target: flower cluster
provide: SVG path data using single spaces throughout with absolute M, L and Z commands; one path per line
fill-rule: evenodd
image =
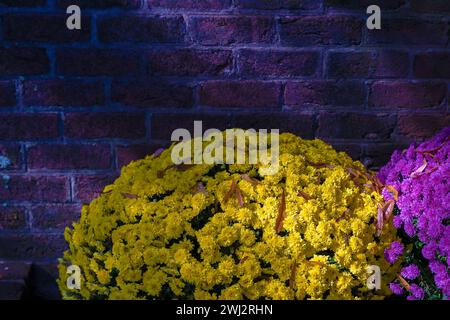
M 171 148 L 126 166 L 117 181 L 106 188 L 101 196 L 83 209 L 80 220 L 64 233 L 69 246 L 59 264 L 60 276 L 58 282 L 64 298 L 69 299 L 350 299 L 380 299 L 390 294 L 388 285 L 400 271 L 400 261 L 391 266 L 382 255 L 392 242 L 397 241 L 395 228 L 385 225 L 380 230 L 376 223 L 378 205 L 384 201 L 381 194 L 370 187 L 373 178 L 359 162 L 354 162 L 346 153 L 339 153 L 320 140 L 306 141 L 289 134 L 281 134 L 280 139 L 279 172 L 273 175 L 262 176 L 260 171 L 263 165 L 230 165 L 222 164 L 174 165 L 171 161 Z M 81 290 L 68 290 L 66 269 L 70 265 L 79 265 L 82 271 Z M 366 270 L 374 264 L 381 268 L 382 286 L 381 290 L 369 290 L 366 285 L 369 275 Z
M 397 282 L 391 284 L 391 290 L 396 294 L 403 294 L 409 290 L 408 299 L 441 299 L 450 296 L 450 276 L 449 272 L 450 254 L 450 151 L 450 126 L 430 140 L 418 145 L 412 145 L 402 152 L 396 151 L 389 162 L 379 173 L 380 180 L 387 186 L 382 193 L 387 201 L 395 201 L 398 210 L 393 219 L 393 223 L 396 228 L 401 230 L 406 248 L 406 260 L 407 266 L 403 268 Z M 399 250 L 399 244 L 393 244 L 393 248 L 388 249 L 385 254 L 389 262 L 395 262 L 396 255 Z

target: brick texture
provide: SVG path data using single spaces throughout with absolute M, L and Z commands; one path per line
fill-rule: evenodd
M 321 138 L 374 170 L 384 165 L 394 150 L 429 137 L 450 124 L 450 23 L 450 2 L 446 0 L 385 0 L 373 1 L 382 8 L 382 30 L 366 30 L 366 7 L 374 2 L 370 0 L 5 0 L 0 1 L 0 299 L 14 299 L 36 295 L 42 298 L 60 298 L 55 283 L 57 261 L 66 245 L 63 239 L 63 230 L 79 217 L 82 205 L 90 202 L 118 177 L 123 166 L 170 145 L 173 129 L 185 128 L 192 132 L 195 119 L 203 121 L 203 130 L 232 128 L 277 129 L 309 139 Z M 65 26 L 65 9 L 73 4 L 82 8 L 82 29 L 69 31 Z

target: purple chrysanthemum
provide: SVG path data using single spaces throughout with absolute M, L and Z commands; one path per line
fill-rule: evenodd
M 396 283 L 390 283 L 389 285 L 390 289 L 394 294 L 398 295 L 402 295 L 404 291 L 401 285 L 400 285 Z
M 413 264 L 407 266 L 402 269 L 401 274 L 404 278 L 411 280 L 413 280 L 417 278 L 420 274 L 420 271 L 417 265 Z
M 386 200 L 395 200 L 394 195 L 390 192 L 394 187 L 398 193 L 398 199 L 396 205 L 400 213 L 394 217 L 393 224 L 397 229 L 401 229 L 416 244 L 421 245 L 415 250 L 422 253 L 422 257 L 428 261 L 428 265 L 434 276 L 434 284 L 447 297 L 450 293 L 450 273 L 448 272 L 450 256 L 450 126 L 431 139 L 418 145 L 414 144 L 404 151 L 397 151 L 393 154 L 389 163 L 379 171 L 378 177 L 383 184 L 391 187 L 383 189 L 383 195 Z M 416 278 L 421 272 L 414 267 L 408 266 L 402 270 L 402 275 L 411 280 Z M 396 260 L 395 250 L 391 248 L 385 251 L 386 260 L 391 263 Z M 420 287 L 412 285 L 415 291 L 409 298 L 418 300 L 424 293 Z
M 386 249 L 385 248 L 384 256 L 385 254 L 385 258 L 389 263 L 394 264 L 402 254 L 404 249 L 404 247 L 402 243 L 398 241 L 396 241 L 391 243 L 390 248 Z
M 423 300 L 425 293 L 423 289 L 419 286 L 417 284 L 413 284 L 410 286 L 410 290 L 413 297 L 419 300 Z

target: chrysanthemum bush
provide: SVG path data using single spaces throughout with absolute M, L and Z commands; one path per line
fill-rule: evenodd
M 393 225 L 401 231 L 402 243 L 396 242 L 386 251 L 386 258 L 393 263 L 401 253 L 406 255 L 404 266 L 396 281 L 390 285 L 391 289 L 395 294 L 404 295 L 409 299 L 441 299 L 450 297 L 450 276 L 449 271 L 450 253 L 450 127 L 444 130 L 432 139 L 419 145 L 412 145 L 402 152 L 398 151 L 394 153 L 390 161 L 379 173 L 379 179 L 387 185 L 383 193 L 387 201 L 392 201 L 396 205 Z
M 389 244 L 397 240 L 395 229 L 387 224 L 377 228 L 377 209 L 383 201 L 376 179 L 358 162 L 319 140 L 307 141 L 290 134 L 281 134 L 280 140 L 279 172 L 273 175 L 261 176 L 262 165 L 174 165 L 171 159 L 171 148 L 126 166 L 117 181 L 104 189 L 104 194 L 83 209 L 81 219 L 65 232 L 65 236 L 69 244 L 69 249 L 61 260 L 59 285 L 64 298 L 85 299 L 378 299 L 390 294 L 388 285 L 399 272 L 400 261 L 392 265 L 385 261 L 383 253 Z M 68 265 L 79 265 L 82 271 L 81 290 L 69 290 L 66 285 Z M 366 269 L 373 264 L 382 269 L 382 289 L 373 291 L 368 289 L 366 283 L 369 276 Z

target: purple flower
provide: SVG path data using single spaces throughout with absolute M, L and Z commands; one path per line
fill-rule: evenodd
M 413 264 L 403 268 L 401 271 L 401 275 L 405 278 L 410 280 L 414 280 L 415 279 L 420 275 L 420 271 L 417 265 Z
M 390 283 L 389 285 L 390 289 L 394 294 L 398 295 L 402 295 L 404 291 L 401 285 L 400 285 L 396 283 Z
M 385 250 L 384 252 L 385 258 L 389 263 L 394 264 L 401 255 L 402 255 L 404 248 L 403 244 L 398 241 L 394 241 L 396 242 L 392 242 L 390 248 L 386 249 Z
M 419 300 L 423 300 L 424 296 L 424 291 L 421 287 L 416 284 L 412 284 L 411 286 L 410 284 L 410 290 L 412 294 L 414 297 L 415 298 Z
M 398 199 L 396 205 L 400 213 L 394 217 L 393 222 L 394 228 L 401 229 L 415 244 L 417 239 L 421 242 L 420 247 L 414 249 L 421 252 L 424 259 L 428 260 L 428 266 L 434 277 L 428 285 L 435 286 L 441 290 L 444 295 L 450 295 L 450 275 L 447 271 L 450 263 L 450 227 L 444 221 L 450 220 L 450 194 L 449 190 L 450 164 L 450 126 L 431 139 L 420 144 L 412 144 L 406 150 L 394 152 L 389 163 L 381 169 L 378 175 L 381 182 L 388 186 L 394 187 L 398 192 Z M 402 269 L 402 275 L 406 278 L 412 280 L 420 276 L 420 271 L 415 264 Z M 399 257 L 397 245 L 385 251 L 386 260 L 392 264 Z M 425 294 L 421 288 L 415 285 L 414 291 L 407 299 L 423 299 Z M 384 200 L 391 200 L 392 196 L 386 187 L 383 192 Z M 438 256 L 444 257 L 441 262 L 437 260 Z

